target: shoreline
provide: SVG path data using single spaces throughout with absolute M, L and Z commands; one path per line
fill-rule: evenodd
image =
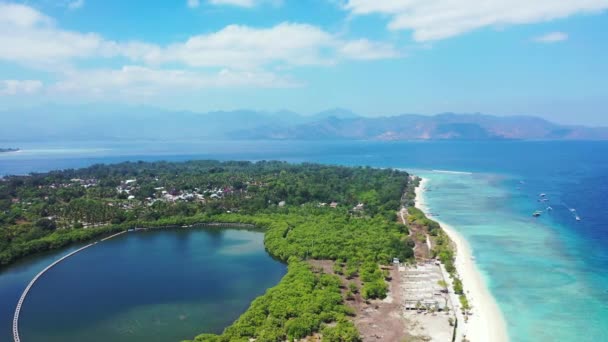
M 423 189 L 428 180 L 422 177 L 419 185 L 415 190 L 416 197 L 415 206 L 422 211 L 431 219 L 439 223 L 442 228 L 456 246 L 455 260 L 454 264 L 463 284 L 466 296 L 472 308 L 473 315 L 470 316 L 467 323 L 459 323 L 458 335 L 456 337 L 456 341 L 461 341 L 464 333 L 469 341 L 474 342 L 483 342 L 488 341 L 505 342 L 509 341 L 505 320 L 494 298 L 489 291 L 486 284 L 473 259 L 470 247 L 467 241 L 451 226 L 433 217 L 429 216 L 428 207 L 425 201 Z

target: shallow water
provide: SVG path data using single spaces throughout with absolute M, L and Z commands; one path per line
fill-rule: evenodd
M 540 206 L 536 193 L 532 193 L 523 185 L 520 190 L 509 188 L 514 181 L 508 177 L 488 174 L 461 174 L 428 172 L 420 171 L 421 175 L 429 179 L 427 186 L 432 190 L 425 193 L 425 199 L 431 212 L 439 216 L 441 220 L 455 227 L 471 245 L 476 262 L 505 317 L 510 337 L 514 341 L 608 341 L 608 310 L 605 290 L 596 286 L 608 283 L 605 272 L 594 270 L 581 257 L 583 241 L 558 223 L 558 219 L 550 216 L 569 212 L 567 208 L 556 204 L 553 211 L 547 212 L 537 220 L 530 214 Z

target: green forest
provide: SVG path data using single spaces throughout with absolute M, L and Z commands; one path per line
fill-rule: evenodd
M 291 164 L 273 161 L 248 162 L 192 161 L 181 163 L 158 162 L 148 163 L 142 162 L 92 166 L 84 169 L 5 177 L 0 182 L 0 264 L 5 265 L 27 255 L 137 227 L 187 226 L 210 222 L 247 223 L 265 231 L 265 247 L 270 255 L 288 264 L 288 273 L 279 284 L 254 301 L 246 312 L 220 335 L 202 334 L 195 341 L 270 341 L 292 340 L 320 333 L 325 341 L 359 341 L 358 332 L 349 318 L 354 314 L 347 305 L 342 290 L 349 284 L 342 284 L 338 277 L 313 270 L 306 260 L 335 260 L 338 268 L 350 277 L 360 277 L 362 283 L 361 294 L 365 299 L 382 298 L 387 294 L 387 285 L 379 265 L 388 264 L 396 257 L 405 260 L 414 257 L 406 226 L 397 223 L 396 214 L 402 202 L 411 200 L 411 191 L 407 192 L 410 177 L 406 172 L 390 169 L 330 166 L 314 164 Z

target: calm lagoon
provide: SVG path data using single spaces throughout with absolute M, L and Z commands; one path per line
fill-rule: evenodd
M 93 246 L 67 259 L 43 275 L 31 290 L 23 306 L 20 321 L 20 333 L 24 341 L 68 342 L 73 341 L 177 341 L 191 338 L 202 332 L 219 333 L 243 313 L 254 299 L 279 282 L 286 271 L 286 266 L 271 258 L 264 249 L 262 232 L 233 229 L 206 229 L 175 229 L 132 232 Z M 74 249 L 70 248 L 59 252 L 27 259 L 14 265 L 0 273 L 0 298 L 3 304 L 0 313 L 2 321 L 0 340 L 12 340 L 10 327 L 14 306 L 23 288 L 36 273 L 56 259 Z

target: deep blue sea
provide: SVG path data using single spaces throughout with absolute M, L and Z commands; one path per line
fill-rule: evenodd
M 54 169 L 82 167 L 96 163 L 113 163 L 122 161 L 212 159 L 266 160 L 277 159 L 293 162 L 307 161 L 334 164 L 404 168 L 429 178 L 431 191 L 425 194 L 432 211 L 457 229 L 470 244 L 478 266 L 505 317 L 510 338 L 514 341 L 608 341 L 608 226 L 608 142 L 326 142 L 238 141 L 204 142 L 178 142 L 146 142 L 112 143 L 97 142 L 53 144 L 32 143 L 16 144 L 24 150 L 18 153 L 0 154 L 0 175 L 45 171 Z M 541 209 L 544 215 L 536 219 L 530 214 Z M 547 202 L 538 202 L 540 192 L 546 194 Z M 457 171 L 461 173 L 437 172 L 432 170 Z

